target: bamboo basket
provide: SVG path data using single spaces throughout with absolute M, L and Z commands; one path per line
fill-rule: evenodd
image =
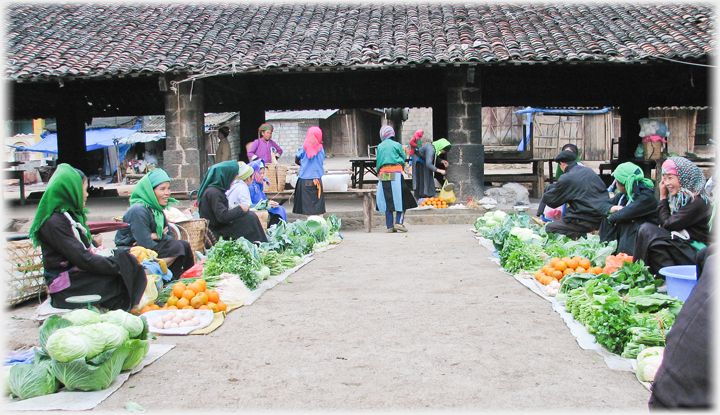
M 43 263 L 42 262 L 42 255 L 40 247 L 34 247 L 30 240 L 23 240 L 21 241 L 10 241 L 6 242 L 6 251 L 7 255 L 6 270 L 9 276 L 7 279 L 7 286 L 8 292 L 7 299 L 10 306 L 14 306 L 36 296 L 40 302 L 42 294 L 46 293 L 47 288 L 45 284 Z
M 269 217 L 269 215 L 267 210 L 256 210 L 258 211 L 253 211 L 258 217 L 262 226 L 264 232 L 267 233 L 268 215 Z
M 175 223 L 175 225 L 180 231 L 179 239 L 188 241 L 193 252 L 198 252 L 205 253 L 205 247 L 204 240 L 208 225 L 208 220 L 201 218 L 199 219 L 193 219 Z
M 269 185 L 263 190 L 266 192 L 277 192 L 285 189 L 287 170 L 288 172 L 288 166 L 284 164 L 276 163 L 266 164 L 266 169 L 265 178 L 269 181 Z

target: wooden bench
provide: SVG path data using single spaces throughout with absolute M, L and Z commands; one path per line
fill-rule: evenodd
M 324 199 L 337 200 L 352 200 L 362 198 L 363 200 L 363 223 L 367 232 L 371 232 L 373 220 L 373 214 L 375 207 L 374 197 L 376 190 L 374 189 L 354 189 L 350 188 L 346 191 L 324 191 Z M 277 192 L 266 192 L 268 199 L 280 202 L 281 201 L 288 200 L 294 195 L 294 190 L 285 190 Z
M 533 187 L 531 197 L 536 198 L 540 198 L 545 182 L 545 176 L 544 163 L 548 162 L 548 174 L 549 172 L 548 182 L 553 184 L 554 178 L 553 165 L 554 159 L 484 159 L 485 164 L 532 164 L 532 173 L 496 174 L 484 174 L 483 178 L 484 182 L 492 182 L 509 183 L 513 182 L 524 183 L 532 183 Z

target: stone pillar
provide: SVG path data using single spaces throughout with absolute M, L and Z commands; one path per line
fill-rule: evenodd
M 481 116 L 482 111 L 480 82 L 473 68 L 458 67 L 449 69 L 446 76 L 447 88 L 447 138 L 452 144 L 452 148 L 448 156 L 450 166 L 447 170 L 447 180 L 456 184 L 455 191 L 458 200 L 466 200 L 470 198 L 482 198 L 484 188 L 482 179 L 484 172 L 483 159 L 484 151 L 481 134 L 482 125 Z M 435 140 L 442 138 L 442 135 L 436 135 Z
M 58 90 L 62 96 L 63 104 L 60 108 L 57 119 L 57 124 L 58 164 L 62 163 L 66 163 L 78 169 L 83 171 L 88 175 L 96 172 L 87 172 L 88 167 L 86 145 L 86 122 L 91 123 L 92 119 L 89 115 L 86 101 L 71 82 Z
M 171 178 L 171 191 L 188 192 L 198 189 L 201 181 L 207 171 L 207 153 L 205 148 L 204 131 L 204 88 L 203 79 L 175 84 L 175 91 L 170 88 L 165 94 L 166 149 L 163 153 L 163 167 Z
M 239 125 L 240 147 L 238 156 L 238 160 L 241 161 L 248 162 L 247 151 L 246 146 L 258 138 L 258 129 L 265 121 L 265 113 L 264 109 L 255 107 L 244 107 L 240 109 Z M 282 151 L 286 151 L 284 147 Z M 288 158 L 282 157 L 286 160 Z

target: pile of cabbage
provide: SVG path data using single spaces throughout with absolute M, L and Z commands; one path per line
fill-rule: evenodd
M 122 371 L 130 370 L 142 361 L 149 349 L 147 320 L 143 317 L 138 317 L 121 310 L 115 310 L 102 314 L 86 309 L 78 309 L 61 316 L 54 315 L 45 320 L 39 331 L 40 348 L 35 347 L 35 356 L 32 364 L 18 364 L 10 367 L 6 384 L 9 389 L 8 393 L 20 399 L 26 399 L 56 392 L 63 384 L 68 391 L 93 391 L 107 388 Z

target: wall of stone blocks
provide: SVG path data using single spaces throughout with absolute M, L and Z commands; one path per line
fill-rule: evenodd
M 319 119 L 312 119 L 308 120 L 281 120 L 269 121 L 274 126 L 272 140 L 276 142 L 282 149 L 284 155 L 281 160 L 283 164 L 293 163 L 293 157 L 296 152 L 302 145 L 306 137 L 307 132 L 310 127 L 319 125 Z
M 417 130 L 421 129 L 424 131 L 423 138 L 420 140 L 425 144 L 431 142 L 434 138 L 432 128 L 432 108 L 410 108 L 408 112 L 408 119 L 403 122 L 402 141 L 403 145 L 408 145 Z

